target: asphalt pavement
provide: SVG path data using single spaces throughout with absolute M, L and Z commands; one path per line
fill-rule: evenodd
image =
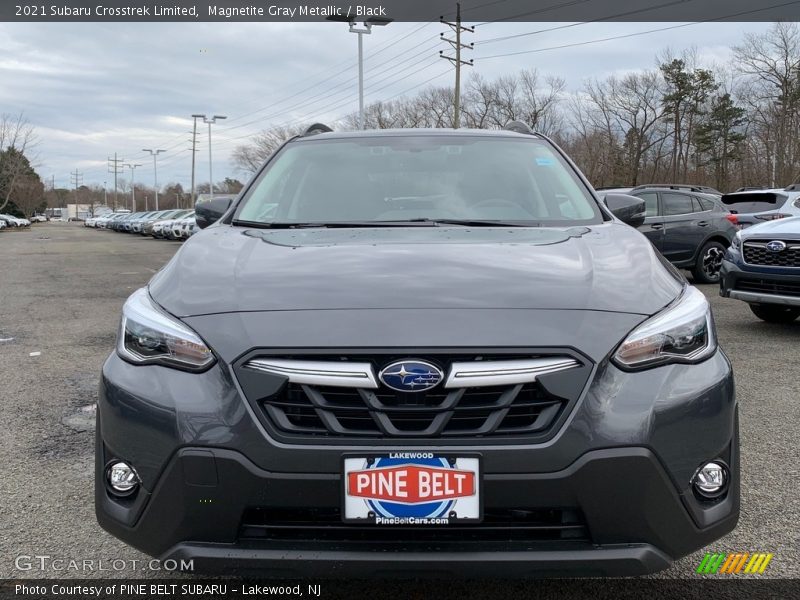
M 93 505 L 93 448 L 94 408 L 101 365 L 113 347 L 122 303 L 131 292 L 143 285 L 178 249 L 181 243 L 84 228 L 80 223 L 43 223 L 21 231 L 0 231 L 0 405 L 3 414 L 0 438 L 0 578 L 166 577 L 165 572 L 142 569 L 148 558 L 102 531 L 95 521 Z M 788 326 L 762 323 L 741 302 L 719 298 L 716 286 L 700 286 L 713 305 L 721 345 L 734 365 L 740 409 L 742 477 L 742 515 L 737 529 L 705 550 L 717 552 L 769 552 L 775 554 L 764 577 L 800 578 L 798 543 L 800 504 L 797 499 L 800 452 L 797 439 L 800 414 L 800 321 Z M 695 570 L 705 551 L 681 559 L 656 578 L 697 578 Z M 451 589 L 450 583 L 425 582 L 424 597 Z M 514 589 L 534 597 L 535 582 L 514 582 Z M 73 568 L 69 561 L 94 561 L 95 569 Z M 480 597 L 493 598 L 498 588 L 488 582 Z M 126 561 L 123 570 L 108 570 L 112 560 Z M 43 561 L 34 556 L 48 556 L 46 572 L 38 568 Z M 95 568 L 103 561 L 106 571 Z

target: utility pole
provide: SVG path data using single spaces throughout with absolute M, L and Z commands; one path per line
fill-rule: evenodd
M 191 185 L 191 203 L 193 207 L 196 201 L 195 192 L 195 169 L 196 157 L 197 119 L 200 118 L 205 118 L 205 115 L 195 114 L 192 115 L 193 121 L 192 153 Z
M 444 17 L 440 17 L 440 23 L 447 25 L 452 28 L 455 33 L 455 40 L 449 39 L 444 37 L 444 33 L 440 34 L 441 39 L 451 44 L 455 51 L 455 56 L 444 55 L 444 51 L 440 51 L 440 57 L 448 60 L 454 64 L 455 68 L 454 120 L 453 125 L 455 129 L 460 128 L 460 111 L 461 65 L 474 66 L 474 60 L 465 61 L 461 59 L 461 49 L 471 50 L 474 49 L 474 43 L 464 44 L 460 41 L 462 32 L 474 33 L 474 27 L 464 27 L 461 23 L 461 4 L 457 3 L 456 23 L 444 21 Z
M 104 204 L 107 208 L 108 205 L 107 188 L 107 181 L 104 181 L 103 183 L 104 197 Z
M 70 180 L 73 185 L 74 183 L 75 199 L 75 214 L 76 220 L 78 217 L 78 202 L 79 204 L 78 189 L 82 182 L 82 174 L 76 169 L 74 172 L 70 174 Z M 68 221 L 69 219 L 69 213 L 68 215 Z
M 142 149 L 143 152 L 149 152 L 153 158 L 154 172 L 155 201 L 155 210 L 159 210 L 158 191 L 157 164 L 157 156 L 161 153 L 166 151 L 162 149 Z
M 133 164 L 125 163 L 122 167 L 129 167 L 131 174 L 131 212 L 134 213 L 136 212 L 135 194 L 135 181 L 134 183 L 135 175 L 135 169 L 143 165 L 139 164 Z
M 122 169 L 121 164 L 125 160 L 117 157 L 117 153 L 115 152 L 113 160 L 110 156 L 108 159 L 108 172 L 113 173 L 114 177 L 114 210 L 117 211 L 118 201 L 118 194 L 117 175 L 122 173 Z

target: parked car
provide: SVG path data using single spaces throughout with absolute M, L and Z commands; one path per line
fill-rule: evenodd
M 6 214 L 0 214 L 0 220 L 4 221 L 8 227 L 15 227 L 20 228 L 30 226 L 31 222 L 27 219 L 16 217 L 12 215 Z
M 123 224 L 133 216 L 129 213 L 120 213 L 109 219 L 105 227 L 114 231 L 120 231 Z
M 134 233 L 134 225 L 137 221 L 139 219 L 143 217 L 145 213 L 133 213 L 128 216 L 121 221 L 121 226 L 120 230 L 126 233 Z
M 800 314 L 800 217 L 791 217 L 762 223 L 740 231 L 728 251 L 723 262 L 720 289 L 721 296 L 741 300 L 748 303 L 753 313 L 759 318 L 768 322 L 787 323 L 795 320 Z
M 5 221 L 1 219 L 0 220 L 0 230 L 5 229 L 7 226 Z
M 184 211 L 173 210 L 166 210 L 160 211 L 149 217 L 143 224 L 141 233 L 144 235 L 148 235 L 153 236 L 153 229 L 156 223 L 172 218 L 174 215 Z
M 730 212 L 735 216 L 734 221 L 743 229 L 767 221 L 794 216 L 800 216 L 800 184 L 794 184 L 784 188 L 746 191 L 723 195 L 721 201 Z
M 47 222 L 47 217 L 44 215 L 40 215 L 36 214 L 38 215 L 33 215 L 30 220 L 32 222 Z
M 186 227 L 189 222 L 194 220 L 194 212 L 193 210 L 180 218 L 174 219 L 170 227 L 167 231 L 166 237 L 170 239 L 184 239 L 184 234 Z
M 512 131 L 413 129 L 333 133 L 319 125 L 281 145 L 237 200 L 216 198 L 195 207 L 200 232 L 182 245 L 168 263 L 124 304 L 117 347 L 103 366 L 97 404 L 96 513 L 102 527 L 140 550 L 165 559 L 192 560 L 206 571 L 280 573 L 282 577 L 305 576 L 460 572 L 469 576 L 552 574 L 630 575 L 657 571 L 733 530 L 740 512 L 737 407 L 730 363 L 717 344 L 709 302 L 631 226 L 645 219 L 642 200 L 610 193 L 602 203 L 579 170 L 553 142 L 515 122 Z
M 687 190 L 688 186 L 671 186 L 662 185 L 615 189 L 613 193 L 624 193 L 645 200 L 646 216 L 643 224 L 638 228 L 668 260 L 678 267 L 690 270 L 697 283 L 715 283 L 719 281 L 719 272 L 725 251 L 730 244 L 737 230 L 729 212 L 721 203 L 716 195 Z M 612 191 L 604 189 L 600 194 L 604 195 Z
M 153 223 L 152 234 L 154 238 L 167 238 L 168 236 L 167 232 L 172 226 L 175 220 L 183 217 L 192 211 L 188 209 L 180 209 L 171 211 L 163 218 Z

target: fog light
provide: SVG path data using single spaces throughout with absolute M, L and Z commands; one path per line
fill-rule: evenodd
M 111 464 L 107 469 L 106 475 L 108 483 L 114 493 L 121 496 L 126 496 L 134 492 L 139 483 L 139 479 L 137 474 L 133 468 L 124 462 L 119 461 Z
M 696 492 L 704 497 L 711 499 L 716 498 L 723 494 L 727 487 L 729 478 L 727 467 L 723 463 L 712 461 L 701 467 L 694 477 L 693 482 Z

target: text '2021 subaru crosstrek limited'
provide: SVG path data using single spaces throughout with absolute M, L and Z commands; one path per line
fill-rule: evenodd
M 640 574 L 654 572 L 734 529 L 739 513 L 738 422 L 731 366 L 717 344 L 709 303 L 630 224 L 642 223 L 644 203 L 625 195 L 609 195 L 602 204 L 580 172 L 552 142 L 515 124 L 515 131 L 413 130 L 335 133 L 320 125 L 282 145 L 236 199 L 197 204 L 198 233 L 124 307 L 116 349 L 103 366 L 98 411 L 95 506 L 101 526 L 131 545 L 159 558 L 193 559 L 195 569 L 282 576 L 440 575 L 452 572 L 493 576 Z

